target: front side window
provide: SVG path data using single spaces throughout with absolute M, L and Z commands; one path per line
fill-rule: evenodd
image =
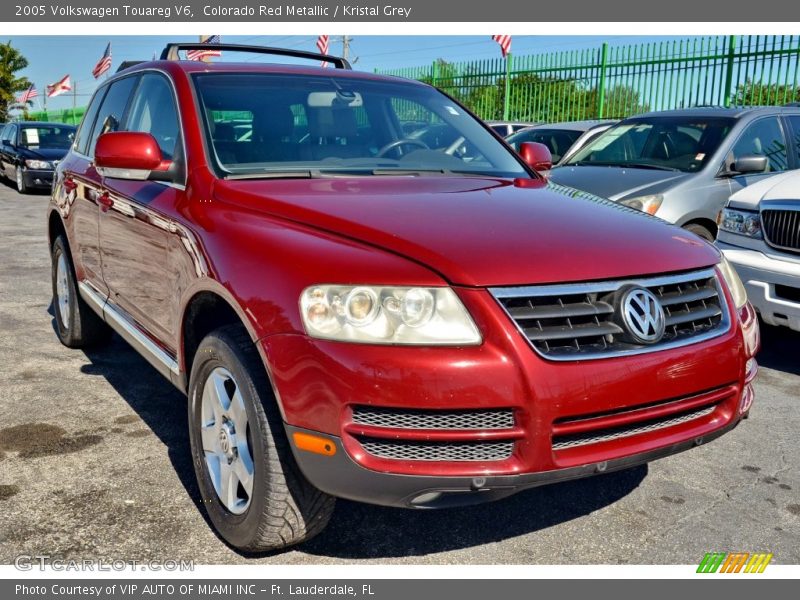
M 106 88 L 101 88 L 95 94 L 83 118 L 80 126 L 77 132 L 75 145 L 76 151 L 84 155 L 87 155 L 88 148 L 96 118 L 106 92 Z
M 132 102 L 124 129 L 130 131 L 150 133 L 157 142 L 164 158 L 170 160 L 174 157 L 179 135 L 179 123 L 173 95 L 169 84 L 163 76 L 155 73 L 150 73 L 143 75 Z
M 767 172 L 778 172 L 788 170 L 788 160 L 786 142 L 779 122 L 777 117 L 762 118 L 750 124 L 735 144 L 732 152 L 734 161 L 745 156 L 766 156 L 768 160 Z
M 543 144 L 548 147 L 551 153 L 553 162 L 556 163 L 561 159 L 580 136 L 582 132 L 577 130 L 550 128 L 534 128 L 520 131 L 506 138 L 508 142 L 515 150 L 519 150 L 520 143 L 527 142 L 534 142 Z
M 643 117 L 629 120 L 611 128 L 577 152 L 566 164 L 573 165 L 616 166 L 634 168 L 645 168 L 692 172 L 700 170 L 710 159 L 733 127 L 734 121 L 729 118 L 661 117 Z
M 336 173 L 350 173 L 367 175 L 443 173 L 458 173 L 527 178 L 527 173 L 515 157 L 473 118 L 451 100 L 432 88 L 408 83 L 364 80 L 324 75 L 217 73 L 204 73 L 193 76 L 210 149 L 221 176 L 323 176 Z
M 19 129 L 18 142 L 19 146 L 34 149 L 67 149 L 71 146 L 74 139 L 75 127 L 66 125 L 54 125 L 32 126 L 22 125 Z
M 97 140 L 102 134 L 119 130 L 122 126 L 122 122 L 129 99 L 138 78 L 134 77 L 126 77 L 111 84 L 99 109 L 86 155 L 93 156 Z

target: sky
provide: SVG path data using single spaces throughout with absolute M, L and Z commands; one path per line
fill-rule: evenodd
M 29 66 L 20 73 L 35 83 L 40 95 L 35 101 L 34 110 L 41 110 L 45 86 L 59 80 L 65 75 L 71 75 L 75 96 L 71 94 L 47 99 L 47 109 L 60 109 L 86 105 L 98 82 L 92 77 L 91 70 L 100 58 L 108 41 L 112 44 L 112 73 L 123 60 L 150 60 L 155 52 L 158 57 L 166 42 L 197 41 L 197 36 L 138 36 L 19 36 L 10 38 L 11 43 L 29 60 Z M 352 36 L 351 53 L 354 69 L 368 71 L 427 65 L 439 58 L 450 61 L 480 60 L 498 58 L 500 54 L 499 45 L 486 36 Z M 513 36 L 512 54 L 521 55 L 599 47 L 605 40 L 611 45 L 648 42 L 671 38 L 616 36 Z M 222 42 L 275 46 L 316 51 L 316 35 L 303 36 L 224 36 Z M 342 50 L 340 36 L 332 36 L 330 54 L 340 55 Z

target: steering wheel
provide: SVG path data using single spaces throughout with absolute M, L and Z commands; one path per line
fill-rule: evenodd
M 406 138 L 402 139 L 399 139 L 389 143 L 382 147 L 378 152 L 376 156 L 377 158 L 381 158 L 391 151 L 404 146 L 416 146 L 425 149 L 431 149 L 428 145 L 420 140 L 411 138 Z

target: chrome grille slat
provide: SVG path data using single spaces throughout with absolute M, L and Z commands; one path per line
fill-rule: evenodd
M 763 202 L 761 214 L 762 229 L 765 240 L 768 244 L 779 249 L 794 252 L 800 252 L 800 203 Z
M 583 360 L 651 352 L 700 342 L 723 334 L 731 327 L 727 304 L 714 269 L 709 268 L 680 274 L 637 279 L 491 289 L 492 293 L 538 354 L 552 360 Z M 621 315 L 617 315 L 619 300 L 618 291 L 629 286 L 638 286 L 650 290 L 661 304 L 665 314 L 666 329 L 661 341 L 648 345 L 634 343 L 624 330 Z
M 560 450 L 610 441 L 674 426 L 707 416 L 713 412 L 717 405 L 713 404 L 678 416 L 652 421 L 645 424 L 635 425 L 605 432 L 593 432 L 555 438 L 552 445 L 553 450 Z
M 353 422 L 360 425 L 399 429 L 442 430 L 496 430 L 513 429 L 515 425 L 513 409 L 467 410 L 449 410 L 445 411 L 423 410 L 415 410 L 366 406 L 360 405 L 353 408 Z
M 508 459 L 513 454 L 514 441 L 480 442 L 421 442 L 388 440 L 373 438 L 360 438 L 359 442 L 366 452 L 377 457 L 392 460 L 423 461 L 472 462 L 497 461 Z

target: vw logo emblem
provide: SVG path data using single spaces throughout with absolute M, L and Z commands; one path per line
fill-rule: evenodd
M 662 338 L 665 330 L 665 313 L 657 297 L 647 289 L 635 287 L 627 291 L 622 298 L 621 305 L 622 319 L 631 336 L 639 343 L 650 344 L 657 342 Z

